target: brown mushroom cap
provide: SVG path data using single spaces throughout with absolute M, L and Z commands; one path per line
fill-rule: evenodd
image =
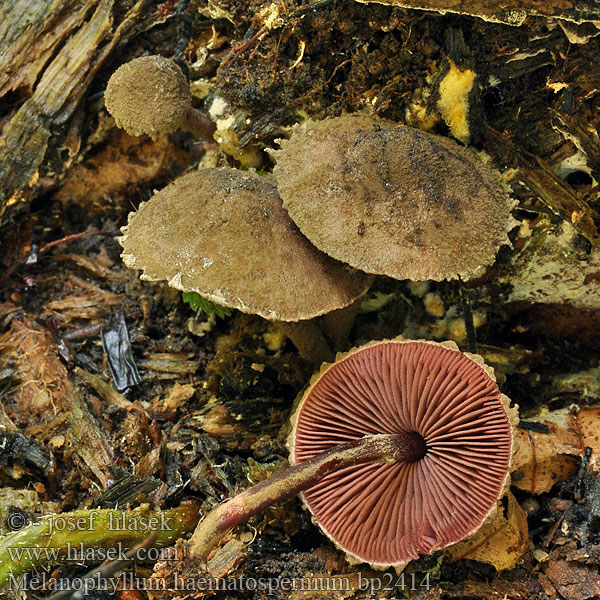
M 510 214 L 514 204 L 504 191 L 495 172 L 484 164 L 471 152 L 447 138 L 370 117 L 347 115 L 318 122 L 311 121 L 295 129 L 290 139 L 281 143 L 281 149 L 274 153 L 277 163 L 273 171 L 284 206 L 300 229 L 318 248 L 331 256 L 366 272 L 413 280 L 469 278 L 494 261 L 498 248 L 508 242 L 507 232 L 517 223 Z
M 154 139 L 172 132 L 181 126 L 191 105 L 191 94 L 185 77 L 178 65 L 172 61 L 161 56 L 144 56 L 124 64 L 110 77 L 105 93 L 105 104 L 107 109 L 114 118 L 118 126 L 130 134 L 136 136 L 147 134 Z
M 321 253 L 300 233 L 283 208 L 275 186 L 266 179 L 253 173 L 228 169 L 204 169 L 183 176 L 155 195 L 136 212 L 130 215 L 128 224 L 122 231 L 123 260 L 128 267 L 143 270 L 142 278 L 149 280 L 168 280 L 170 285 L 183 291 L 194 291 L 217 303 L 271 319 L 290 321 L 308 319 L 348 305 L 366 291 L 372 278 Z
M 398 566 L 418 557 L 457 542 L 477 530 L 496 505 L 507 481 L 512 445 L 512 430 L 506 407 L 508 399 L 501 395 L 490 370 L 477 355 L 461 353 L 454 344 L 396 339 L 370 343 L 341 356 L 334 364 L 325 366 L 311 383 L 293 418 L 294 429 L 290 437 L 292 463 L 302 462 L 331 447 L 371 434 L 417 432 L 424 438 L 428 450 L 422 459 L 414 463 L 364 464 L 329 475 L 302 494 L 305 502 L 323 531 L 353 559 L 379 566 Z

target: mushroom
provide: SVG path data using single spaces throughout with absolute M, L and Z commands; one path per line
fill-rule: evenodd
M 350 352 L 331 365 L 325 366 L 312 382 L 293 417 L 294 428 L 290 439 L 292 463 L 301 463 L 333 447 L 372 435 L 417 433 L 424 440 L 426 451 L 417 461 L 402 463 L 366 464 L 333 473 L 303 493 L 304 501 L 322 530 L 353 559 L 377 566 L 397 566 L 461 540 L 475 532 L 495 507 L 507 484 L 512 445 L 512 432 L 507 399 L 499 391 L 492 371 L 479 356 L 460 352 L 455 344 L 396 339 L 368 344 Z
M 213 509 L 196 529 L 191 540 L 192 555 L 205 559 L 226 531 L 275 502 L 302 492 L 303 500 L 324 533 L 354 561 L 371 563 L 374 567 L 402 566 L 409 561 L 454 543 L 474 533 L 494 510 L 508 483 L 514 415 L 497 386 L 491 369 L 478 356 L 460 352 L 455 344 L 399 339 L 372 342 L 339 356 L 334 364 L 325 365 L 312 381 L 292 418 L 293 429 L 289 439 L 292 466 Z
M 323 334 L 304 322 L 315 317 L 349 305 L 367 291 L 371 277 L 321 253 L 301 234 L 282 207 L 276 188 L 266 177 L 233 169 L 203 169 L 182 176 L 140 206 L 137 212 L 130 214 L 128 224 L 122 230 L 123 261 L 128 267 L 142 270 L 142 279 L 154 281 L 167 280 L 170 286 L 186 292 L 194 291 L 214 302 L 268 319 L 293 323 L 287 332 L 298 345 L 307 338 L 313 346 L 305 351 L 316 353 L 319 362 L 331 354 L 328 348 L 320 348 L 319 343 L 326 344 Z
M 106 108 L 114 118 L 117 125 L 131 135 L 138 136 L 146 133 L 153 139 L 169 134 L 182 127 L 191 131 L 199 137 L 206 138 L 212 137 L 215 127 L 214 123 L 199 111 L 192 107 L 192 98 L 187 80 L 180 68 L 173 60 L 154 55 L 137 58 L 120 66 L 110 78 L 104 96 Z
M 282 140 L 280 149 L 273 152 L 277 162 L 273 171 L 284 206 L 300 229 L 320 250 L 363 271 L 411 280 L 469 278 L 480 274 L 484 267 L 492 263 L 500 246 L 509 242 L 507 233 L 517 223 L 510 214 L 515 203 L 505 192 L 496 173 L 467 149 L 446 138 L 377 118 L 347 115 L 296 126 L 289 140 Z

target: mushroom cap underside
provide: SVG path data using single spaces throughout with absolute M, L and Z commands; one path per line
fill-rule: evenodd
M 422 459 L 411 463 L 364 464 L 329 475 L 302 494 L 305 503 L 324 532 L 353 559 L 379 567 L 398 566 L 461 540 L 476 531 L 495 507 L 506 486 L 512 449 L 512 427 L 507 409 L 508 399 L 501 394 L 489 369 L 478 356 L 461 353 L 454 344 L 404 340 L 392 340 L 372 343 L 351 351 L 323 369 L 313 380 L 293 418 L 294 427 L 290 440 L 292 463 L 301 462 L 331 447 L 371 434 L 417 432 L 424 438 L 428 451 Z

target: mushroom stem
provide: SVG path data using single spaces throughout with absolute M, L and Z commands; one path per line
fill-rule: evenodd
M 314 485 L 327 475 L 350 466 L 374 462 L 413 462 L 422 458 L 427 450 L 425 440 L 418 433 L 411 432 L 402 434 L 381 434 L 371 435 L 343 444 L 335 446 L 307 460 L 297 464 L 263 481 L 215 508 L 199 523 L 190 541 L 190 553 L 198 559 L 206 560 L 210 552 L 219 542 L 228 530 L 262 511 L 276 502 L 287 499 Z
M 288 322 L 282 323 L 283 330 L 285 334 L 293 343 L 301 357 L 316 365 L 334 360 L 335 355 L 328 342 L 316 319 L 311 319 L 294 322 Z
M 193 134 L 197 137 L 209 141 L 213 141 L 213 135 L 216 130 L 216 125 L 213 121 L 200 111 L 192 107 L 190 107 L 187 112 L 182 123 L 181 128 Z
M 360 300 L 358 299 L 349 305 L 343 308 L 332 311 L 324 315 L 322 319 L 322 325 L 325 336 L 329 341 L 335 352 L 347 349 L 349 342 L 349 335 L 354 323 L 360 304 Z

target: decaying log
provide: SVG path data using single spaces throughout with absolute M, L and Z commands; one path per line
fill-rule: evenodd
M 357 0 L 364 3 L 374 2 L 405 8 L 419 9 L 437 12 L 441 14 L 452 13 L 479 17 L 487 21 L 503 23 L 516 26 L 521 25 L 528 16 L 535 16 L 550 17 L 578 23 L 591 22 L 600 22 L 600 5 L 592 0 L 573 2 L 565 2 L 538 0 L 458 0 L 451 3 L 446 0 Z
M 19 0 L 0 4 L 0 39 L 4 40 L 0 53 L 0 98 L 5 92 L 17 90 L 27 93 L 37 81 L 31 95 L 20 107 L 6 125 L 0 151 L 0 224 L 4 224 L 16 208 L 24 208 L 32 194 L 32 188 L 39 179 L 38 169 L 44 158 L 50 137 L 59 125 L 64 125 L 71 117 L 84 96 L 90 83 L 102 64 L 119 43 L 123 43 L 132 36 L 141 20 L 148 0 L 139 0 L 127 13 L 120 23 L 114 23 L 115 0 L 87 0 L 83 3 L 66 0 Z

